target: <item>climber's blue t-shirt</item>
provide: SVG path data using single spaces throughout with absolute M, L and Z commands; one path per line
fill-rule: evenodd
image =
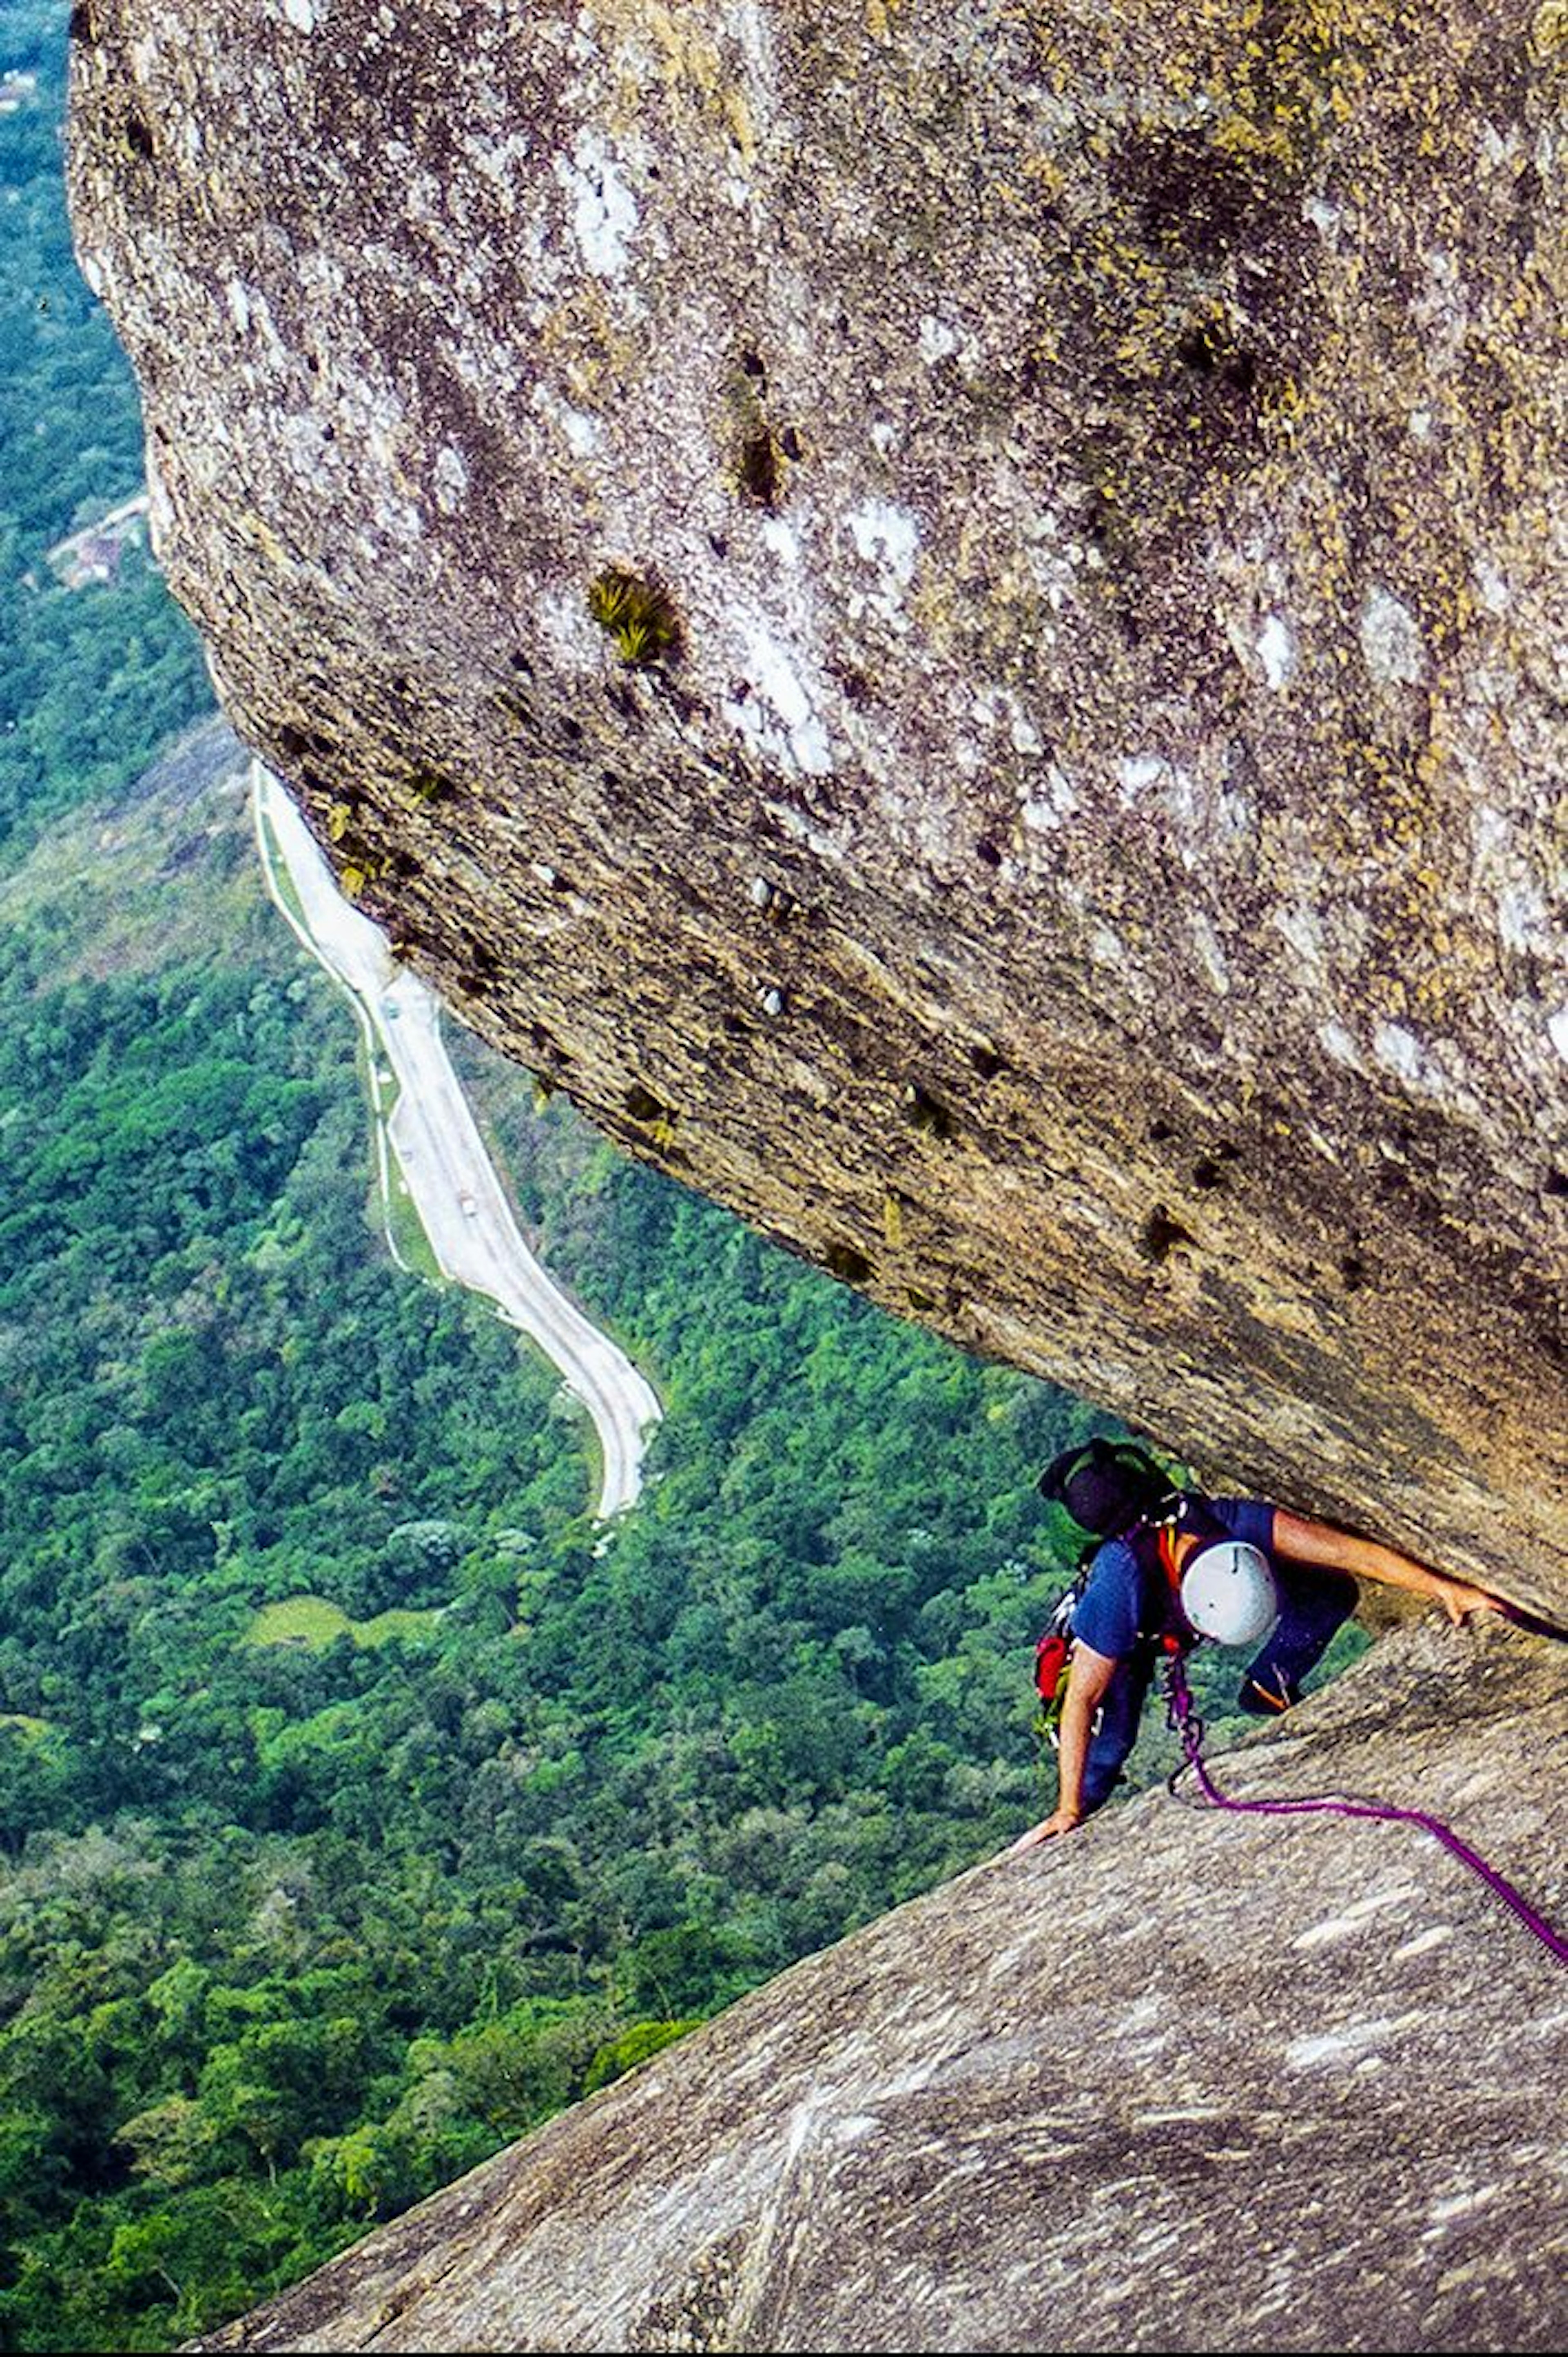
M 1167 1592 L 1165 1574 L 1156 1567 L 1146 1581 L 1133 1551 L 1123 1539 L 1108 1540 L 1093 1556 L 1085 1590 L 1073 1610 L 1072 1635 L 1086 1646 L 1107 1658 L 1122 1659 L 1133 1651 L 1139 1633 L 1157 1631 L 1165 1621 Z M 1204 1499 L 1204 1504 L 1230 1536 L 1269 1553 L 1273 1546 L 1275 1509 L 1258 1499 Z

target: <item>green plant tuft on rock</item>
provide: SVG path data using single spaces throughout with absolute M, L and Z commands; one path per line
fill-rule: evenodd
M 680 651 L 680 623 L 667 593 L 657 583 L 644 579 L 622 568 L 611 567 L 600 573 L 587 593 L 590 615 L 614 641 L 622 661 L 630 667 L 647 668 Z

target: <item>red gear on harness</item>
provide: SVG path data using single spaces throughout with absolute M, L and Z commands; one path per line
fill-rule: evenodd
M 1158 1559 L 1165 1575 L 1170 1593 L 1170 1612 L 1160 1638 L 1161 1648 L 1171 1660 L 1180 1660 L 1192 1647 L 1194 1637 L 1182 1609 L 1181 1595 L 1181 1575 L 1176 1553 L 1176 1528 L 1174 1522 L 1160 1524 L 1156 1534 Z

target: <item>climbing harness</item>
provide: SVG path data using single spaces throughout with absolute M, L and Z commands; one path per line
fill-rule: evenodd
M 1426 1812 L 1334 1795 L 1283 1799 L 1240 1800 L 1222 1793 L 1215 1784 L 1202 1755 L 1204 1727 L 1195 1709 L 1181 1652 L 1172 1652 L 1167 1658 L 1166 1692 L 1169 1723 L 1181 1740 L 1185 1760 L 1167 1781 L 1174 1797 L 1181 1775 L 1190 1767 L 1208 1805 L 1229 1812 L 1278 1815 L 1321 1813 L 1411 1824 L 1431 1834 L 1482 1880 L 1487 1889 L 1506 1905 L 1559 1963 L 1568 1964 L 1568 1941 L 1549 1923 L 1501 1873 L 1466 1843 L 1444 1822 Z

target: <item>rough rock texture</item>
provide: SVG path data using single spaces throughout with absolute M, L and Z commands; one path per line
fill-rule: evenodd
M 715 1194 L 890 1307 L 1093 1395 L 1212 1469 L 1497 1580 L 1521 1599 L 1568 1605 L 1562 1250 L 1568 1225 L 1568 975 L 1563 916 L 1568 267 L 1562 187 L 1568 21 L 1556 0 L 81 0 L 75 11 L 73 182 L 78 239 L 145 388 L 157 543 L 242 734 L 292 782 L 357 894 L 473 1020 L 633 1148 Z M 641 603 L 654 628 L 618 640 L 589 610 L 600 607 Z
M 1558 2350 L 1568 2324 L 1563 2084 L 1568 2060 L 1568 1975 L 1427 1835 L 1385 1824 L 1218 1817 L 1180 1808 L 1158 1789 L 1044 1853 L 982 1867 L 795 1969 L 618 2086 L 576 2108 L 203 2347 L 283 2350 Z M 1280 1732 L 1231 1759 L 1236 1792 L 1358 1789 L 1447 1813 L 1543 1906 L 1568 1911 L 1568 1704 L 1558 1650 L 1498 1630 L 1473 1640 L 1434 1624 L 1392 1638 Z M 1469 1714 L 1454 1723 L 1456 1677 Z

